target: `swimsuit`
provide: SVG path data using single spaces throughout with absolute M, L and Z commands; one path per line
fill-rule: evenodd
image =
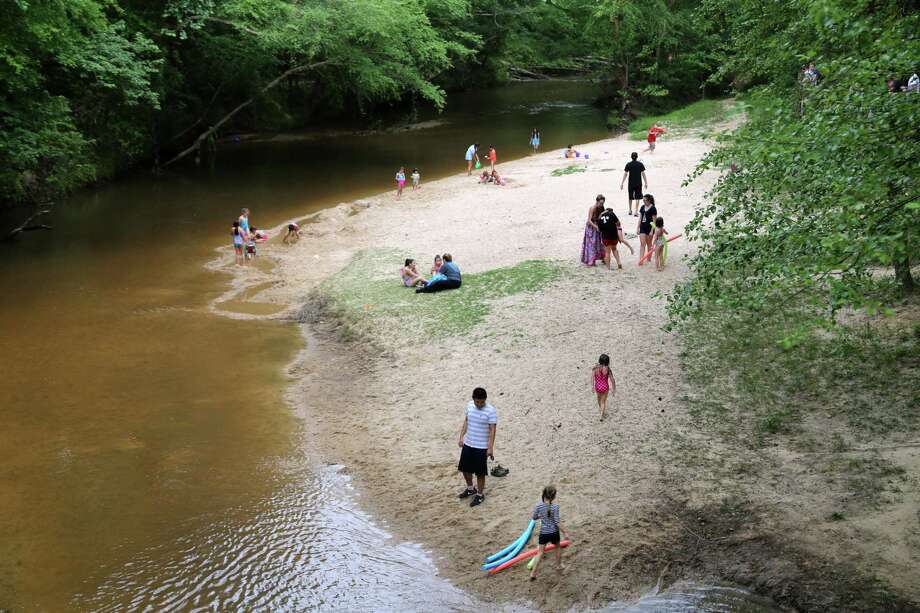
M 607 393 L 609 390 L 608 373 L 603 373 L 601 368 L 599 368 L 594 371 L 594 379 L 595 391 L 598 393 Z
M 232 232 L 233 239 L 233 243 L 234 247 L 239 247 L 241 248 L 243 244 L 243 240 L 242 235 L 237 231 Z

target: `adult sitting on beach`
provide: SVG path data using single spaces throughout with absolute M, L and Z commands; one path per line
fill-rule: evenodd
M 400 274 L 404 284 L 407 287 L 414 287 L 419 285 L 424 286 L 427 282 L 417 271 L 415 260 L 411 258 L 405 258 L 404 266 L 400 268 Z
M 415 293 L 432 293 L 461 287 L 462 280 L 460 270 L 457 265 L 453 263 L 451 254 L 445 252 L 442 257 L 443 263 L 438 272 L 446 277 L 445 279 L 433 280 L 422 287 L 417 288 Z
M 494 407 L 487 403 L 487 394 L 484 388 L 474 388 L 472 395 L 472 399 L 467 405 L 458 443 L 461 449 L 458 471 L 462 471 L 467 487 L 458 497 L 462 499 L 472 496 L 471 507 L 481 504 L 484 500 L 484 488 L 487 471 L 487 457 L 494 459 L 494 445 L 497 423 L 497 415 Z M 472 478 L 474 473 L 477 478 L 477 484 L 474 488 Z

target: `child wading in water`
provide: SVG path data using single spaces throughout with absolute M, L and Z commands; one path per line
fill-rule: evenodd
M 598 360 L 598 364 L 594 367 L 592 371 L 594 391 L 596 392 L 598 405 L 600 413 L 600 419 L 604 420 L 608 393 L 612 390 L 615 395 L 616 391 L 616 386 L 614 378 L 609 367 L 610 359 L 607 354 L 602 354 Z
M 657 217 L 655 221 L 655 229 L 653 239 L 653 243 L 655 251 L 655 265 L 657 271 L 663 271 L 665 265 L 663 252 L 665 247 L 667 231 L 664 227 L 664 222 L 663 217 Z
M 401 198 L 401 197 L 406 180 L 405 172 L 405 168 L 401 167 L 395 175 L 395 179 L 397 183 L 397 198 Z
M 535 558 L 529 580 L 535 580 L 539 565 L 548 543 L 552 543 L 556 545 L 558 568 L 562 571 L 565 567 L 562 561 L 562 549 L 560 545 L 560 530 L 568 539 L 568 533 L 561 524 L 558 504 L 553 503 L 556 497 L 556 487 L 549 485 L 542 490 L 541 502 L 535 506 L 532 516 L 534 520 L 541 519 L 539 538 L 539 550 Z

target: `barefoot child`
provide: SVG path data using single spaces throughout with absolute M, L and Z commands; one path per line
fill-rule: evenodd
M 542 490 L 541 502 L 534 509 L 532 516 L 534 520 L 541 519 L 539 538 L 539 550 L 535 558 L 529 580 L 535 580 L 538 568 L 547 544 L 552 543 L 556 545 L 558 567 L 561 572 L 565 567 L 562 561 L 562 550 L 560 546 L 560 530 L 568 539 L 568 533 L 560 523 L 559 506 L 553 502 L 556 496 L 556 487 L 549 485 Z
M 427 284 L 427 280 L 418 273 L 416 267 L 415 260 L 411 258 L 406 258 L 404 264 L 404 266 L 400 268 L 400 275 L 406 287 L 410 287 L 423 286 Z
M 397 198 L 401 198 L 401 197 L 406 180 L 405 171 L 404 167 L 400 167 L 398 171 L 395 176 L 395 179 L 397 183 Z
M 602 354 L 598 360 L 598 364 L 593 368 L 592 373 L 594 390 L 597 395 L 597 400 L 600 413 L 600 419 L 603 420 L 605 416 L 606 404 L 608 393 L 612 390 L 615 395 L 616 391 L 616 385 L 611 371 L 609 367 L 610 359 L 607 354 Z
M 231 232 L 237 265 L 242 265 L 244 262 L 244 253 L 243 255 L 244 248 L 243 233 L 240 227 L 239 221 L 234 221 L 232 224 L 232 228 Z
M 292 244 L 300 240 L 300 229 L 297 223 L 292 222 L 287 225 L 287 229 L 282 241 L 285 244 Z
M 657 271 L 662 271 L 664 268 L 664 260 L 663 253 L 666 241 L 667 230 L 664 227 L 664 222 L 663 217 L 657 217 L 655 221 L 655 228 L 653 240 L 653 243 L 655 251 L 655 265 Z
M 419 189 L 420 185 L 419 186 L 420 180 L 420 173 L 417 168 L 414 168 L 411 177 L 413 185 L 413 191 Z

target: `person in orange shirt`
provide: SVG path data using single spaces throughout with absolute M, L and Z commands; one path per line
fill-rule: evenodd
M 496 151 L 493 145 L 489 145 L 488 153 L 487 154 L 487 158 L 490 163 L 490 171 L 494 172 L 497 159 Z
M 665 129 L 657 126 L 657 124 L 653 124 L 649 129 L 647 139 L 648 144 L 648 148 L 644 151 L 654 152 L 656 144 L 657 137 L 661 134 L 666 133 Z

